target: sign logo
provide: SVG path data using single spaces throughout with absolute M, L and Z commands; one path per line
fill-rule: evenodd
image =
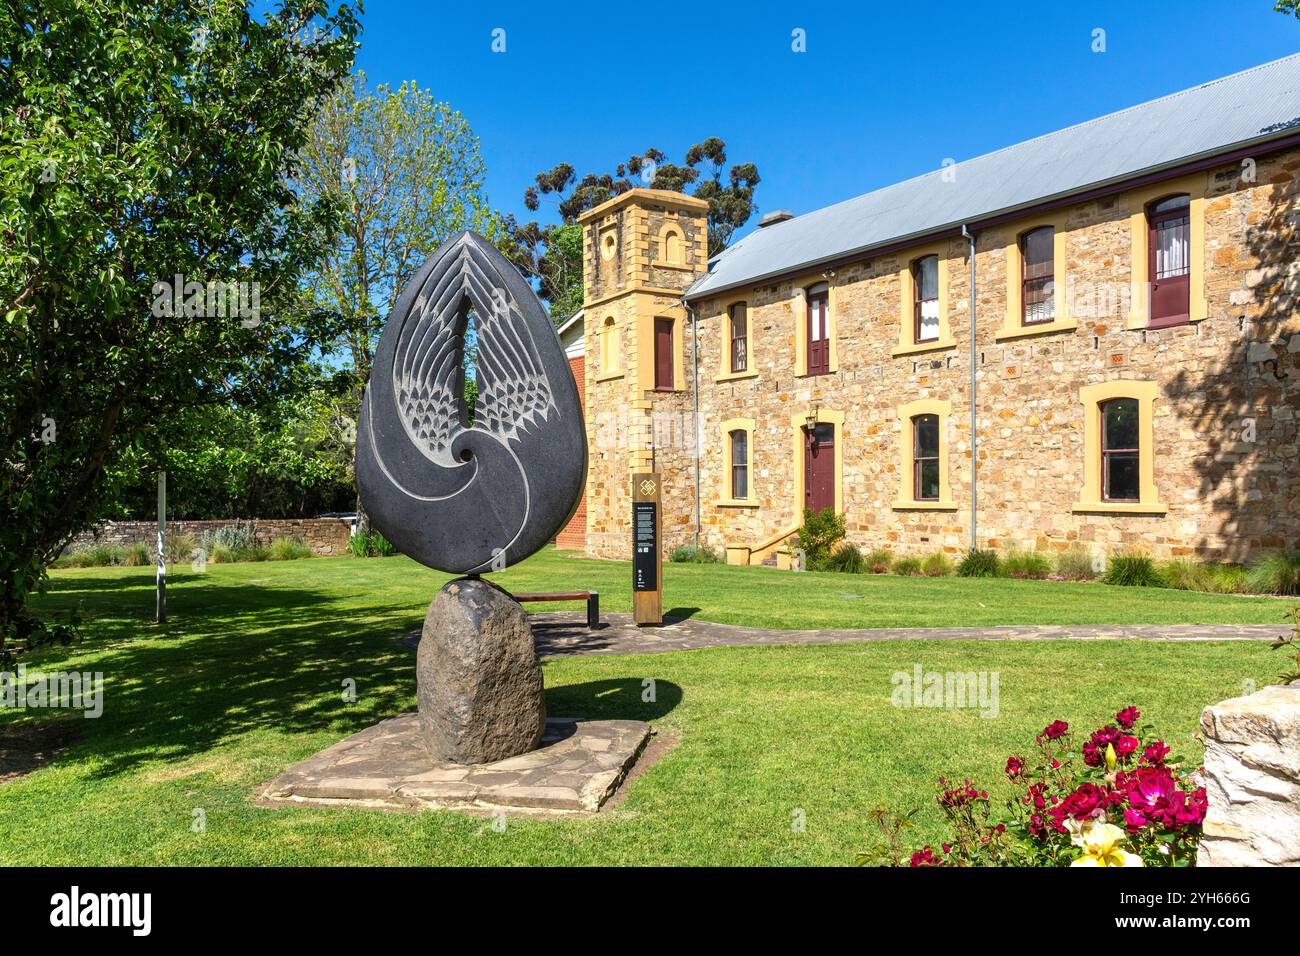
M 649 479 L 644 479 L 640 485 L 640 490 L 643 495 L 647 496 L 651 495 L 655 492 L 656 486 L 653 480 Z

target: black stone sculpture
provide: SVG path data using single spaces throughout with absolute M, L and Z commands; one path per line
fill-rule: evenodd
M 382 333 L 361 410 L 356 449 L 356 473 L 361 499 L 374 527 L 410 557 L 437 570 L 470 576 L 449 582 L 430 605 L 417 656 L 418 709 L 425 744 L 434 759 L 464 764 L 502 760 L 537 746 L 546 720 L 542 680 L 529 625 L 520 604 L 476 576 L 522 561 L 547 543 L 574 513 L 585 483 L 587 452 L 580 398 L 560 341 L 537 296 L 509 262 L 482 237 L 466 231 L 444 243 L 407 284 Z M 472 423 L 463 397 L 465 335 L 471 310 L 475 319 L 477 392 Z
M 408 282 L 381 335 L 357 431 L 356 472 L 360 497 L 373 526 L 409 557 L 438 570 L 462 574 L 499 570 L 527 558 L 552 539 L 574 513 L 585 483 L 587 451 L 580 399 L 560 341 L 537 296 L 510 263 L 485 238 L 464 231 L 443 244 Z M 477 321 L 477 392 L 471 425 L 464 400 L 464 337 L 470 310 Z

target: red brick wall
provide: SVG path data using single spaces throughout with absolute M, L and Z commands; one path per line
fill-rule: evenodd
M 558 548 L 586 551 L 587 517 L 585 491 L 576 511 L 568 524 L 557 534 L 556 543 Z M 586 411 L 585 398 L 585 360 L 583 355 L 569 358 L 570 367 L 576 381 L 580 400 L 585 415 Z

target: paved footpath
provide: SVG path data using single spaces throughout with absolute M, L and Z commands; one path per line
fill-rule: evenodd
M 676 619 L 658 627 L 637 628 L 628 613 L 604 613 L 600 629 L 587 630 L 581 612 L 539 612 L 530 614 L 539 652 L 543 657 L 579 654 L 616 654 L 665 652 L 705 648 L 803 644 L 830 644 L 896 640 L 1146 640 L 1159 641 L 1272 640 L 1285 631 L 1284 625 L 1141 625 L 1119 626 L 1030 626 L 792 630 L 778 630 L 728 625 L 693 619 Z M 419 631 L 411 635 L 418 643 Z

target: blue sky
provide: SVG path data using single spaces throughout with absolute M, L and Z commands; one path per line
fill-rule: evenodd
M 530 219 L 521 197 L 536 172 L 566 160 L 579 171 L 610 171 L 616 163 L 655 145 L 677 161 L 688 146 L 710 134 L 728 143 L 729 161 L 755 161 L 763 180 L 755 196 L 762 210 L 788 208 L 798 214 L 937 168 L 949 157 L 958 161 L 1299 51 L 1300 21 L 1272 12 L 1272 0 L 1184 0 L 1180 2 L 888 3 L 543 4 L 367 0 L 359 65 L 375 83 L 412 79 L 465 114 L 482 143 L 490 201 L 498 208 Z M 806 53 L 792 52 L 794 29 L 805 30 Z M 492 52 L 493 30 L 505 30 L 505 53 Z M 1094 29 L 1105 30 L 1105 52 L 1092 52 Z M 544 205 L 539 217 L 554 220 L 553 210 Z

